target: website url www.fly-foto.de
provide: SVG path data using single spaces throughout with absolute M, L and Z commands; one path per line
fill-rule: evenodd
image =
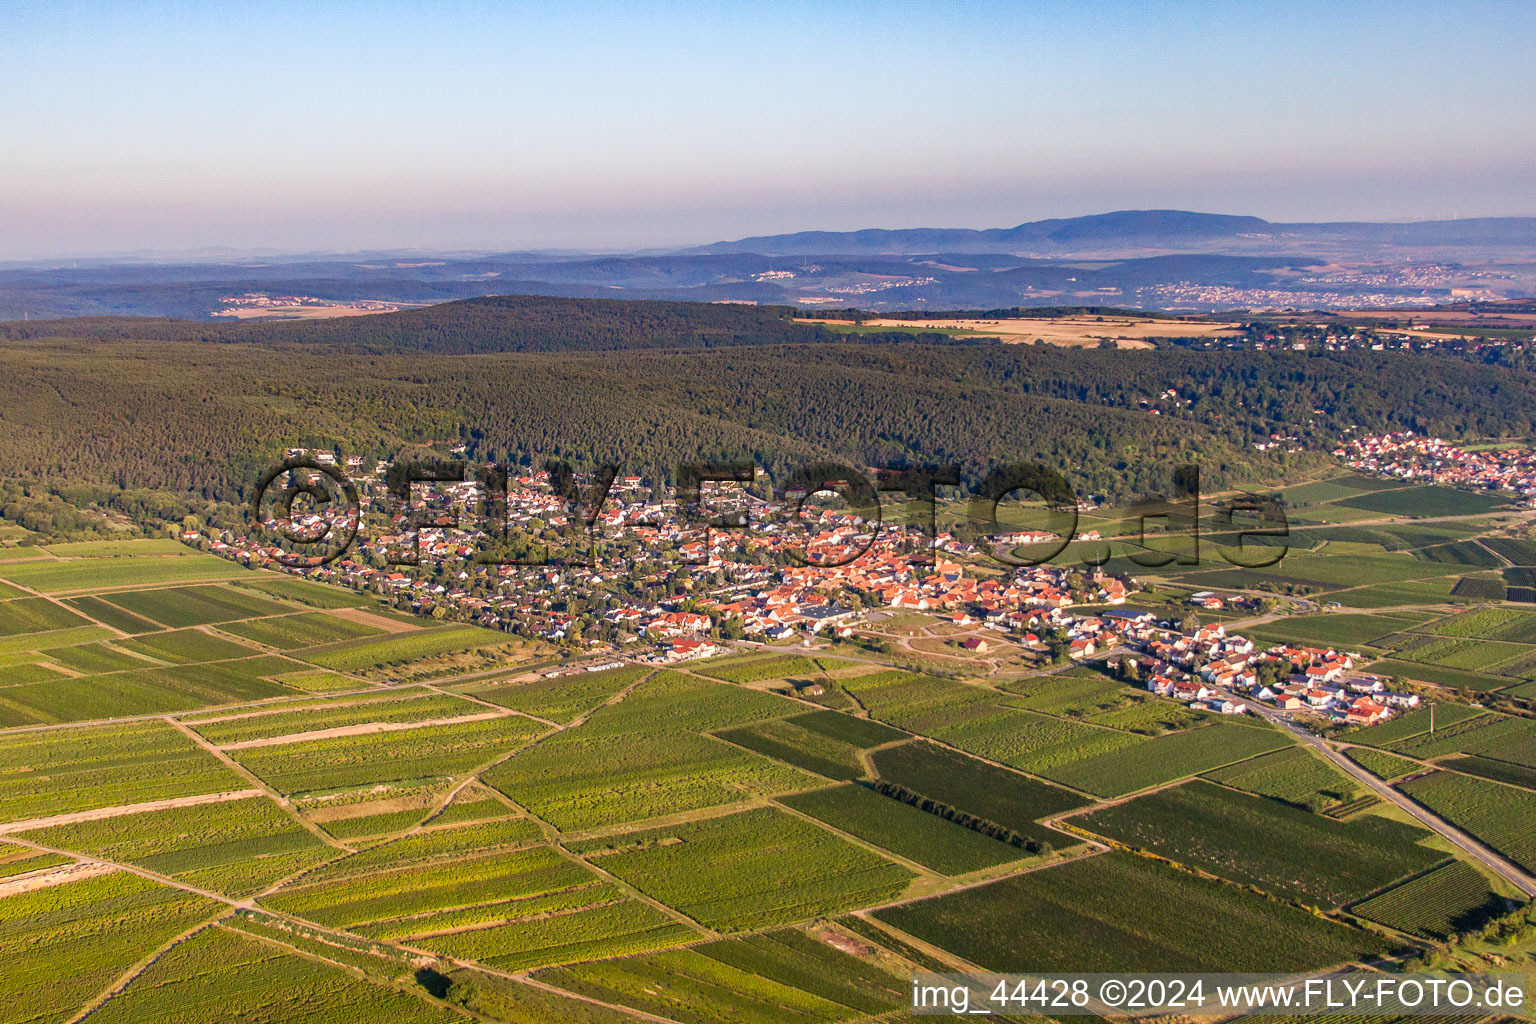
M 1388 1016 L 1447 1014 L 1522 1014 L 1527 1007 L 1529 978 L 1519 973 L 1433 973 L 1406 975 L 1359 972 L 1307 976 L 1268 974 L 924 974 L 912 979 L 912 1010 L 918 1014 L 1138 1014 L 1172 1013 L 1189 1016 L 1341 1014 Z

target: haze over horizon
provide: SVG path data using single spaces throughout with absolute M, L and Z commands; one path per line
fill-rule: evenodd
M 353 5 L 318 14 L 296 3 L 179 5 L 151 11 L 125 2 L 50 4 L 24 0 L 0 10 L 0 55 L 10 72 L 12 101 L 0 109 L 6 152 L 0 159 L 0 259 L 218 247 L 288 251 L 589 249 L 669 247 L 791 231 L 924 227 L 1006 228 L 1025 221 L 1129 209 L 1182 209 L 1258 216 L 1271 221 L 1393 221 L 1536 214 L 1536 135 L 1525 130 L 1536 82 L 1524 43 L 1536 34 L 1536 6 L 1515 3 L 1389 4 L 1218 7 L 1199 3 L 1098 5 L 962 3 L 937 9 L 860 3 L 767 6 L 575 4 L 545 11 L 509 10 L 486 3 Z M 1449 65 L 1435 56 L 1476 51 L 1479 59 Z

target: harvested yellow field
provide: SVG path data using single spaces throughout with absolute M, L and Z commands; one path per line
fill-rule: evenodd
M 282 296 L 248 295 L 221 299 L 221 307 L 213 312 L 213 316 L 245 321 L 257 319 L 312 320 L 380 314 L 415 308 L 420 304 L 402 303 L 378 300 L 333 301 L 307 296 Z
M 1092 347 L 1108 341 L 1121 349 L 1144 349 L 1154 347 L 1148 339 L 1160 337 L 1228 337 L 1236 334 L 1236 324 L 1201 321 L 1108 316 L 1082 316 L 1053 318 L 966 319 L 873 319 L 861 321 L 859 326 L 899 329 L 963 332 L 967 334 L 996 336 L 1006 343 L 1023 344 L 1038 341 L 1065 347 Z

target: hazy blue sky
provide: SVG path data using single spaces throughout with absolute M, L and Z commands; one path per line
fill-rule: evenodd
M 596 247 L 664 245 L 808 228 L 993 226 L 1123 208 L 1176 207 L 1286 219 L 1399 219 L 1536 213 L 1536 3 L 1127 3 L 730 3 L 252 2 L 138 3 L 7 0 L 0 8 L 0 256 L 222 246 L 294 249 Z

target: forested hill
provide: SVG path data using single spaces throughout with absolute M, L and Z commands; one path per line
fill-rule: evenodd
M 1536 374 L 1447 358 L 1388 352 L 1131 351 L 996 345 L 939 345 L 914 342 L 726 345 L 693 349 L 456 355 L 351 352 L 327 347 L 62 339 L 0 344 L 0 498 L 36 484 L 74 500 L 115 501 L 135 494 L 237 500 L 285 446 L 318 447 L 366 456 L 386 456 L 416 444 L 465 444 L 472 459 L 617 461 L 633 471 L 666 479 L 680 461 L 702 458 L 753 459 L 776 477 L 807 459 L 837 458 L 861 466 L 956 462 L 971 481 L 1000 462 L 1037 459 L 1063 470 L 1081 493 L 1120 499 L 1164 490 L 1179 462 L 1200 462 L 1208 488 L 1276 485 L 1288 476 L 1286 459 L 1319 459 L 1341 437 L 1403 428 L 1452 437 L 1516 437 L 1536 433 Z M 1254 448 L 1277 432 L 1298 437 L 1311 454 L 1292 456 Z
M 688 348 L 839 340 L 840 336 L 815 325 L 793 322 L 791 307 L 661 301 L 564 298 L 515 295 L 468 299 L 392 313 L 314 321 L 210 323 L 149 318 L 89 318 L 0 324 L 0 340 L 79 338 L 107 340 L 158 340 L 344 347 L 356 351 L 383 353 L 413 351 L 450 354 Z

